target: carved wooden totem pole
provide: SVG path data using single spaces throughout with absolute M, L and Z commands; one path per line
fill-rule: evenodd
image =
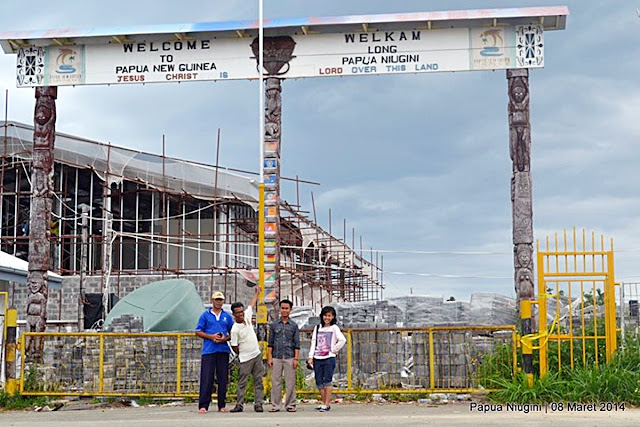
M 535 293 L 534 286 L 532 207 L 532 183 L 530 171 L 530 150 L 531 142 L 529 108 L 529 92 L 528 69 L 507 70 L 509 94 L 509 146 L 513 169 L 511 183 L 511 191 L 512 209 L 515 279 L 515 289 L 518 301 L 525 299 L 533 299 Z
M 282 77 L 289 69 L 289 61 L 294 58 L 293 53 L 295 42 L 291 37 L 285 36 L 278 37 L 265 37 L 263 57 L 264 65 L 261 72 L 265 77 L 265 111 L 264 156 L 265 215 L 264 275 L 265 303 L 271 302 L 275 306 L 280 299 L 280 248 L 281 244 L 279 207 L 280 191 L 281 104 Z M 250 45 L 257 61 L 259 56 L 259 41 L 256 37 Z
M 27 307 L 27 323 L 29 332 L 44 332 L 46 327 L 48 291 L 48 271 L 50 267 L 50 225 L 52 206 L 53 184 L 53 156 L 55 133 L 57 87 L 37 87 L 35 91 L 36 103 L 34 121 L 34 134 L 31 181 L 32 185 L 31 192 L 29 227 L 29 253 L 28 257 L 29 265 L 28 283 L 29 293 Z M 43 341 L 41 337 L 34 337 L 27 341 L 26 346 L 28 360 L 42 360 Z

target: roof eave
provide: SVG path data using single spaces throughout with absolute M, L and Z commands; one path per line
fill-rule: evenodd
M 545 31 L 564 30 L 569 10 L 567 6 L 546 6 L 517 8 L 464 10 L 365 15 L 357 15 L 330 17 L 286 18 L 268 19 L 264 21 L 265 35 L 286 35 L 305 34 L 310 27 L 315 33 L 334 32 L 353 32 L 362 31 L 362 25 L 375 26 L 395 25 L 403 28 L 426 29 L 505 24 L 525 24 L 529 23 L 542 24 Z M 218 37 L 236 37 L 249 35 L 258 29 L 258 20 L 206 22 L 199 23 L 75 28 L 0 32 L 0 45 L 6 54 L 16 53 L 23 46 L 47 46 L 54 43 L 79 44 L 108 43 L 114 37 L 134 38 L 139 39 L 145 36 L 171 34 L 217 33 Z

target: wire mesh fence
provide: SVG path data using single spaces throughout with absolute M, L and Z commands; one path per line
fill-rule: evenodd
M 346 329 L 347 345 L 337 356 L 334 384 L 337 388 L 365 392 L 375 392 L 383 390 L 402 392 L 410 391 L 441 390 L 460 391 L 478 388 L 478 369 L 482 361 L 488 356 L 502 354 L 500 362 L 491 366 L 497 369 L 506 367 L 513 375 L 515 356 L 514 352 L 515 330 L 513 326 L 479 327 L 458 326 L 409 329 Z M 301 342 L 301 354 L 307 355 L 312 331 L 303 331 Z M 313 373 L 306 375 L 305 390 L 313 389 Z
M 40 335 L 44 337 L 44 355 L 42 361 L 27 361 L 22 351 L 22 361 L 21 390 L 23 394 L 140 395 L 187 395 L 197 393 L 199 381 L 201 341 L 191 334 L 52 333 L 34 334 L 29 333 L 24 336 Z
M 27 336 L 40 335 L 44 338 L 43 361 L 26 361 L 22 347 L 21 378 L 20 385 L 22 394 L 113 396 L 139 395 L 158 396 L 197 396 L 199 385 L 201 350 L 202 341 L 193 334 L 178 334 L 58 333 L 26 333 L 22 340 Z M 439 327 L 416 329 L 344 329 L 347 340 L 345 348 L 338 353 L 334 378 L 335 392 L 363 393 L 386 392 L 468 391 L 478 387 L 478 371 L 484 358 L 500 356 L 483 366 L 485 376 L 488 369 L 506 369 L 512 374 L 515 369 L 515 328 L 511 326 L 481 327 Z M 314 375 L 300 363 L 297 388 L 302 393 L 315 391 Z M 301 331 L 301 344 L 300 359 L 307 359 L 312 331 Z
M 640 337 L 640 283 L 632 282 L 625 282 L 620 284 L 618 292 L 619 308 L 618 316 L 620 320 L 621 331 L 623 336 Z

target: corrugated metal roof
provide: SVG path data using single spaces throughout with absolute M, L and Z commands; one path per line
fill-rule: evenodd
M 565 29 L 569 9 L 565 6 L 462 10 L 349 16 L 264 19 L 265 36 L 366 31 L 383 31 L 393 29 L 428 29 L 504 25 L 539 24 L 543 26 L 545 31 Z M 258 20 L 207 22 L 184 24 L 176 24 L 71 28 L 0 32 L 0 43 L 5 53 L 16 53 L 19 48 L 27 46 L 36 46 L 86 44 L 120 43 L 123 39 L 135 41 L 144 40 L 144 36 L 174 34 L 178 37 L 184 34 L 207 34 L 214 37 L 249 37 L 257 35 Z
M 180 194 L 189 194 L 197 198 L 211 199 L 215 197 L 241 200 L 257 209 L 258 193 L 257 182 L 250 178 L 230 172 L 221 167 L 217 169 L 213 166 L 195 162 L 153 154 L 114 145 L 107 144 L 59 132 L 56 132 L 56 139 L 54 151 L 55 160 L 76 167 L 92 168 L 102 179 L 107 179 L 104 171 L 109 170 L 108 180 L 112 183 L 125 179 L 137 182 L 143 182 L 149 186 Z M 30 157 L 33 140 L 33 126 L 15 122 L 7 122 L 8 137 L 6 147 L 6 156 Z M 0 120 L 0 128 L 6 124 Z M 216 181 L 218 185 L 217 189 L 213 188 Z

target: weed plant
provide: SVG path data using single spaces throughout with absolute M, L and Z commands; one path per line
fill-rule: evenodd
M 4 390 L 0 390 L 0 410 L 18 410 L 30 408 L 37 406 L 45 406 L 48 402 L 48 398 L 43 396 L 23 396 L 19 394 L 12 396 L 8 395 Z
M 499 355 L 495 354 L 485 359 L 478 371 L 477 383 L 485 387 L 499 390 L 488 394 L 491 400 L 497 402 L 512 402 L 524 404 L 535 403 L 566 402 L 593 403 L 607 402 L 616 403 L 627 403 L 636 406 L 640 405 L 640 338 L 626 338 L 624 349 L 619 348 L 610 363 L 605 363 L 603 354 L 597 365 L 592 358 L 583 363 L 581 350 L 578 358 L 574 348 L 574 368 L 570 370 L 569 353 L 562 357 L 562 371 L 554 371 L 558 359 L 553 360 L 551 347 L 549 353 L 549 366 L 550 370 L 544 378 L 536 378 L 532 387 L 529 387 L 525 374 L 519 373 L 514 377 L 504 369 L 496 369 L 495 365 Z M 595 344 L 587 342 L 591 347 L 591 351 L 595 351 Z M 561 348 L 561 356 L 565 350 Z

